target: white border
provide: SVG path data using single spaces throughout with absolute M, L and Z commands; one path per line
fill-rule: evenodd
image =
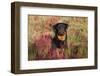
M 21 17 L 20 24 L 20 45 L 21 43 L 20 48 L 20 68 L 21 70 L 30 69 L 36 69 L 51 68 L 65 67 L 86 66 L 94 65 L 94 11 L 78 10 L 74 9 L 76 10 L 72 9 L 61 9 L 49 8 L 33 7 L 21 7 L 20 10 L 20 19 Z M 53 60 L 37 61 L 28 61 L 28 36 L 27 38 L 28 34 L 28 14 L 37 15 L 49 15 L 64 16 L 73 16 L 88 17 L 88 58 L 86 59 L 71 59 L 57 60 Z

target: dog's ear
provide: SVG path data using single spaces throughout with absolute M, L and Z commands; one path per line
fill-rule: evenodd
M 56 28 L 58 24 L 54 24 L 56 25 L 53 25 L 53 29 L 55 33 L 57 30 L 57 28 Z
M 64 23 L 66 30 L 68 29 L 69 25 L 65 23 Z

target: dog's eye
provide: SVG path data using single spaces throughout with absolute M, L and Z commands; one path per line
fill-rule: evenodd
M 61 27 L 60 24 L 57 28 L 58 30 L 62 28 Z

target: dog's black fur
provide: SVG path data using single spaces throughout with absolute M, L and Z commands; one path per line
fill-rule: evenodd
M 65 45 L 65 41 L 67 38 L 67 30 L 69 25 L 65 23 L 58 23 L 54 25 L 53 28 L 55 35 L 53 39 L 52 40 L 52 48 L 64 48 L 65 46 L 68 47 Z M 65 40 L 61 41 L 63 40 L 59 40 L 58 35 L 61 36 L 63 36 L 65 33 L 66 37 Z

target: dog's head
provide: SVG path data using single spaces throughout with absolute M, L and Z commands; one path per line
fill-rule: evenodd
M 67 29 L 69 25 L 65 23 L 58 23 L 54 25 L 53 28 L 56 36 L 59 40 L 64 41 L 66 39 L 66 35 Z

